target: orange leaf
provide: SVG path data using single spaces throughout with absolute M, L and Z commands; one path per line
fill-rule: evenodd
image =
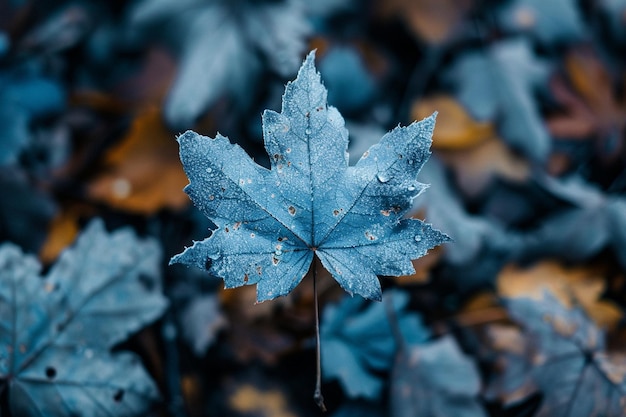
M 554 261 L 542 261 L 528 268 L 521 268 L 515 265 L 507 265 L 500 273 L 497 280 L 498 291 L 501 296 L 513 298 L 522 297 L 528 297 L 541 300 L 545 290 L 549 290 L 562 303 L 569 308 L 575 305 L 580 305 L 599 326 L 613 328 L 621 318 L 622 314 L 620 309 L 610 301 L 599 299 L 607 286 L 600 270 L 585 266 L 567 267 Z
M 383 18 L 398 17 L 403 20 L 410 30 L 419 38 L 431 43 L 440 43 L 444 42 L 450 38 L 455 30 L 460 26 L 463 19 L 473 5 L 473 0 L 386 0 L 377 2 L 378 11 Z
M 149 215 L 163 208 L 180 209 L 189 204 L 189 199 L 182 190 L 188 182 L 178 156 L 178 148 L 174 134 L 167 129 L 162 121 L 160 112 L 155 108 L 150 108 L 135 119 L 134 123 L 127 136 L 116 146 L 107 153 L 104 159 L 105 169 L 93 180 L 88 185 L 87 192 L 90 197 L 116 208 Z
M 495 130 L 493 124 L 486 122 L 478 122 L 473 119 L 463 107 L 463 106 L 450 96 L 444 95 L 440 95 L 420 100 L 413 105 L 412 112 L 412 118 L 416 120 L 420 120 L 431 115 L 434 111 L 438 111 L 437 122 L 437 127 L 433 135 L 433 149 L 448 150 L 458 150 L 472 147 L 486 140 L 495 136 Z

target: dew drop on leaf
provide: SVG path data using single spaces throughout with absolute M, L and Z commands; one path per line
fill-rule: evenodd
M 379 173 L 378 175 L 377 173 L 377 178 L 379 182 L 383 183 L 387 183 L 390 179 L 390 177 L 383 173 Z

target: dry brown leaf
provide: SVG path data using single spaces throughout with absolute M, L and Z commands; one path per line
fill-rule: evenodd
M 243 413 L 254 413 L 255 416 L 264 417 L 296 417 L 296 415 L 289 410 L 288 402 L 283 392 L 275 389 L 265 390 L 260 390 L 254 386 L 249 384 L 243 384 L 230 396 L 228 401 L 231 408 L 236 411 Z
M 525 182 L 530 175 L 530 165 L 528 161 L 515 153 L 502 141 L 495 137 L 491 138 L 465 151 L 442 151 L 437 154 L 448 166 L 452 167 L 456 177 L 458 186 L 468 195 L 477 195 L 488 186 L 494 177 L 498 177 L 517 182 Z
M 438 111 L 437 120 L 437 127 L 433 135 L 433 141 L 432 148 L 440 150 L 461 150 L 473 147 L 496 135 L 494 125 L 488 122 L 479 122 L 474 120 L 460 103 L 450 96 L 446 95 L 440 95 L 420 100 L 413 105 L 411 114 L 414 120 L 420 120 L 431 115 L 434 111 Z
M 473 0 L 379 0 L 376 5 L 377 11 L 383 19 L 397 17 L 403 20 L 409 29 L 419 38 L 431 43 L 442 43 L 449 39 L 460 26 L 467 13 L 473 6 Z
M 87 193 L 89 197 L 119 209 L 146 214 L 150 214 L 162 209 L 181 209 L 189 204 L 189 199 L 182 190 L 188 181 L 178 157 L 178 147 L 173 134 L 164 126 L 159 109 L 149 108 L 136 119 L 127 136 L 116 146 L 107 153 L 104 159 L 104 168 L 97 177 L 88 184 Z
M 528 268 L 522 268 L 516 265 L 507 265 L 500 273 L 497 279 L 498 292 L 501 296 L 513 298 L 522 297 L 528 297 L 539 300 L 543 299 L 543 293 L 547 288 L 562 303 L 569 308 L 575 305 L 580 305 L 586 312 L 600 327 L 611 328 L 615 327 L 621 318 L 622 314 L 620 309 L 611 301 L 599 299 L 605 290 L 606 283 L 600 270 L 585 266 L 567 267 L 555 261 L 542 261 Z

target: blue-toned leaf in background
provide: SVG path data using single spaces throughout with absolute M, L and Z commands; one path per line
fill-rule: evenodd
M 314 53 L 310 53 L 301 67 L 297 79 L 287 85 L 281 114 L 268 110 L 263 115 L 265 146 L 271 162 L 271 170 L 259 166 L 240 147 L 219 134 L 216 138 L 205 137 L 189 131 L 179 137 L 181 159 L 190 183 L 185 189 L 198 208 L 219 227 L 211 236 L 172 258 L 171 262 L 198 266 L 223 279 L 227 288 L 256 284 L 259 302 L 289 293 L 302 279 L 309 269 L 315 255 L 345 290 L 372 299 L 381 300 L 381 290 L 377 275 L 405 275 L 415 272 L 411 260 L 424 255 L 428 249 L 448 240 L 446 235 L 417 219 L 403 219 L 414 199 L 426 186 L 416 181 L 419 170 L 428 158 L 435 116 L 405 127 L 398 127 L 385 135 L 379 144 L 372 146 L 354 167 L 348 167 L 348 136 L 343 119 L 336 109 L 326 104 L 326 91 L 314 66 Z
M 606 16 L 610 23 L 610 28 L 613 33 L 613 36 L 621 42 L 626 42 L 626 25 L 624 17 L 626 14 L 626 0 L 600 0 L 599 3 L 603 9 Z
M 304 2 L 297 0 L 274 1 L 228 0 L 185 0 L 181 1 L 161 0 L 145 0 L 138 3 L 130 15 L 131 24 L 138 28 L 156 25 L 158 36 L 167 38 L 180 54 L 180 64 L 178 74 L 165 103 L 165 117 L 171 125 L 180 128 L 188 128 L 210 106 L 225 94 L 234 98 L 241 108 L 245 108 L 254 97 L 257 83 L 262 70 L 269 69 L 282 76 L 291 76 L 296 72 L 303 52 L 306 47 L 306 38 L 312 31 Z
M 463 353 L 452 336 L 446 336 L 433 342 L 416 345 L 408 343 L 398 354 L 393 369 L 391 380 L 391 417 L 432 417 L 447 416 L 486 417 L 487 415 L 478 398 L 481 386 L 481 380 L 477 368 L 469 356 Z
M 535 160 L 545 160 L 550 149 L 550 139 L 533 94 L 538 90 L 546 89 L 549 72 L 547 64 L 539 59 L 532 50 L 527 39 L 512 39 L 499 42 L 483 50 L 466 52 L 458 57 L 448 70 L 447 76 L 457 90 L 457 97 L 471 115 L 479 121 L 492 121 L 496 123 L 503 139 L 513 147 L 520 150 L 527 156 Z
M 579 8 L 579 2 L 575 0 L 514 0 L 504 5 L 498 13 L 499 21 L 504 29 L 513 32 L 527 32 L 533 37 L 545 45 L 552 45 L 556 43 L 572 43 L 582 40 L 586 33 L 586 26 Z
M 528 376 L 544 396 L 536 417 L 579 417 L 597 415 L 608 417 L 621 417 L 625 415 L 624 404 L 626 400 L 626 377 L 624 371 L 624 359 L 619 355 L 612 355 L 605 350 L 605 335 L 586 315 L 582 309 L 575 307 L 568 309 L 550 293 L 546 291 L 542 299 L 516 298 L 506 300 L 506 306 L 513 319 L 524 327 L 532 348 L 527 359 L 532 366 Z
M 521 251 L 523 240 L 521 236 L 512 231 L 506 230 L 503 226 L 492 219 L 468 212 L 447 177 L 445 167 L 435 155 L 429 161 L 421 171 L 418 178 L 422 181 L 431 185 L 427 199 L 417 200 L 415 210 L 425 209 L 427 217 L 444 229 L 455 242 L 448 246 L 443 256 L 446 262 L 442 271 L 444 275 L 452 278 L 458 287 L 464 290 L 474 289 L 492 283 L 498 273 L 506 261 Z
M 0 169 L 0 220 L 0 242 L 9 241 L 18 245 L 26 251 L 37 252 L 44 241 L 49 223 L 58 211 L 59 207 L 49 194 L 33 187 L 27 175 L 23 172 L 11 167 Z M 2 110 L 0 105 L 0 114 Z
M 0 390 L 7 390 L 8 408 L 14 416 L 73 416 L 80 415 L 103 416 L 139 416 L 158 395 L 156 387 L 135 356 L 127 352 L 111 353 L 110 349 L 133 333 L 160 316 L 168 303 L 160 293 L 159 270 L 160 249 L 154 240 L 139 240 L 129 228 L 107 234 L 101 221 L 93 220 L 73 246 L 65 251 L 45 277 L 40 275 L 40 265 L 34 257 L 24 254 L 12 244 L 0 246 Z
M 320 331 L 323 349 L 322 356 L 322 370 L 325 378 L 338 380 L 347 396 L 354 398 L 360 397 L 372 400 L 380 399 L 384 380 L 379 373 L 391 370 L 398 347 L 392 328 L 397 325 L 407 343 L 416 344 L 425 341 L 429 336 L 429 332 L 422 324 L 419 316 L 414 313 L 406 313 L 405 308 L 409 300 L 408 294 L 400 291 L 388 291 L 384 293 L 383 303 L 372 303 L 360 298 L 345 298 L 341 303 L 327 307 L 324 312 Z M 394 314 L 388 314 L 389 309 Z M 389 322 L 396 319 L 396 323 Z
M 543 218 L 538 227 L 526 235 L 523 250 L 525 256 L 532 258 L 554 256 L 577 263 L 591 258 L 607 248 L 611 249 L 622 266 L 626 268 L 626 252 L 624 248 L 626 244 L 626 198 L 619 195 L 606 194 L 595 186 L 584 181 L 579 177 L 560 179 L 545 176 L 541 178 L 543 189 L 573 206 Z
M 320 71 L 324 74 L 325 84 L 328 89 L 328 100 L 331 105 L 335 106 L 343 113 L 353 113 L 363 109 L 371 104 L 377 93 L 376 79 L 369 72 L 362 57 L 356 48 L 348 46 L 336 46 L 326 53 L 320 65 Z
M 29 144 L 30 134 L 29 125 L 34 119 L 46 117 L 60 113 L 65 107 L 65 93 L 62 86 L 54 80 L 38 74 L 39 69 L 26 66 L 26 68 L 10 72 L 0 72 L 0 122 L 3 128 L 0 134 L 0 166 L 15 163 L 21 150 Z

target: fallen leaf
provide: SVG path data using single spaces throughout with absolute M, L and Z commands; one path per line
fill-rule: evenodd
M 422 417 L 455 416 L 483 417 L 487 415 L 478 398 L 481 382 L 477 367 L 469 357 L 463 353 L 452 336 L 445 336 L 433 342 L 419 345 L 408 345 L 399 351 L 392 369 L 390 402 L 391 417 Z
M 397 17 L 403 21 L 409 29 L 420 39 L 432 44 L 440 44 L 450 39 L 455 31 L 461 27 L 466 16 L 474 4 L 474 0 L 380 0 L 375 3 L 376 11 L 384 20 L 393 17 Z
M 626 101 L 615 93 L 617 83 L 604 64 L 593 50 L 586 48 L 578 48 L 569 52 L 565 59 L 565 63 L 568 79 L 571 84 L 571 91 L 562 80 L 554 79 L 551 85 L 554 96 L 565 107 L 565 114 L 555 115 L 548 119 L 548 127 L 553 135 L 557 138 L 568 139 L 582 139 L 595 138 L 594 152 L 606 162 L 615 163 L 626 147 L 626 137 L 623 133 L 626 129 Z
M 428 116 L 434 112 L 437 112 L 438 124 L 437 128 L 433 135 L 433 141 L 432 148 L 438 150 L 461 150 L 473 147 L 488 139 L 495 137 L 496 133 L 493 124 L 489 122 L 481 122 L 474 119 L 457 100 L 450 96 L 446 95 L 438 95 L 419 100 L 413 104 L 411 115 L 414 120 L 420 120 Z
M 283 392 L 275 389 L 261 390 L 252 385 L 244 384 L 237 389 L 231 396 L 228 401 L 233 410 L 244 413 L 254 413 L 255 416 L 264 417 L 297 417 L 288 409 L 288 401 Z
M 507 265 L 501 272 L 497 280 L 497 290 L 502 297 L 513 298 L 528 297 L 539 301 L 543 298 L 545 290 L 549 290 L 567 309 L 579 304 L 598 326 L 606 328 L 612 328 L 616 326 L 622 317 L 622 310 L 612 302 L 601 298 L 606 288 L 606 282 L 603 277 L 601 269 L 588 266 L 580 266 L 568 267 L 555 261 L 545 260 L 526 268 L 511 264 Z
M 150 108 L 137 117 L 127 136 L 104 156 L 104 169 L 88 185 L 87 192 L 90 198 L 103 202 L 115 208 L 143 214 L 150 214 L 163 209 L 179 210 L 188 205 L 189 201 L 182 189 L 188 182 L 178 157 L 177 145 L 173 134 L 165 127 L 158 109 Z
M 500 178 L 519 183 L 527 181 L 530 176 L 530 164 L 528 160 L 516 154 L 502 141 L 495 137 L 485 140 L 471 148 L 461 151 L 442 151 L 437 154 L 445 164 L 453 169 L 457 184 L 466 195 L 475 196 L 480 194 L 491 185 L 494 178 Z

